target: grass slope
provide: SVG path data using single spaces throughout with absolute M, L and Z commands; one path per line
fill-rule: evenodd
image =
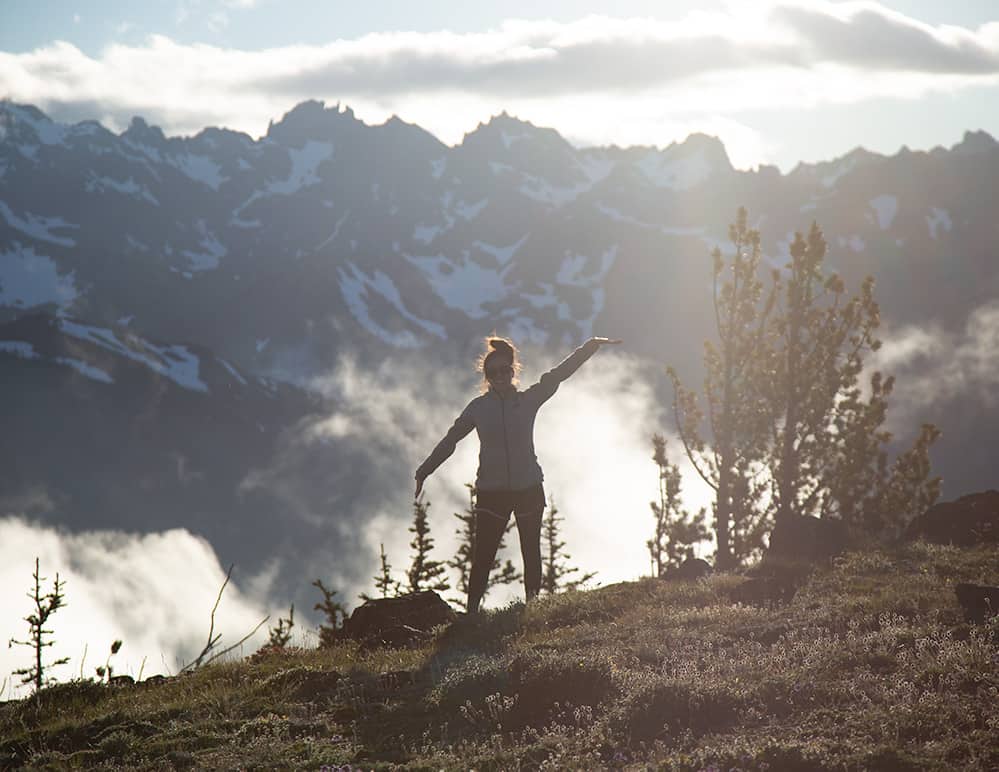
M 208 667 L 158 685 L 111 688 L 87 681 L 49 687 L 33 698 L 0 705 L 0 767 L 150 769 L 319 769 L 322 765 L 366 769 L 420 769 L 653 768 L 702 770 L 999 769 L 999 620 L 974 629 L 964 625 L 952 588 L 959 581 L 999 584 L 999 556 L 994 549 L 962 550 L 918 544 L 897 551 L 853 553 L 812 577 L 789 604 L 768 610 L 735 604 L 730 596 L 744 578 L 727 574 L 684 585 L 649 579 L 556 596 L 458 621 L 422 649 L 361 652 L 352 642 L 324 650 L 291 650 Z

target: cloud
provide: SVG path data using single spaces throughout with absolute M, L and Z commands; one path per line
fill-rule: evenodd
M 571 22 L 511 20 L 484 32 L 386 32 L 320 45 L 298 45 L 252 51 L 179 43 L 157 34 L 139 46 L 112 45 L 93 58 L 66 42 L 56 42 L 31 52 L 0 55 L 0 92 L 17 101 L 35 103 L 63 121 L 97 118 L 120 130 L 138 112 L 170 133 L 190 133 L 212 123 L 260 135 L 271 119 L 306 97 L 349 102 L 361 118 L 378 121 L 396 113 L 455 143 L 479 121 L 504 109 L 526 119 L 546 123 L 587 143 L 605 140 L 665 144 L 680 137 L 668 133 L 707 121 L 735 121 L 739 110 L 850 102 L 883 97 L 902 98 L 999 82 L 999 23 L 978 28 L 933 27 L 874 3 L 784 2 L 746 7 L 735 5 L 728 12 L 697 12 L 675 21 L 589 17 Z M 186 21 L 195 6 L 180 5 L 178 23 Z
M 994 408 L 998 402 L 999 372 L 999 302 L 993 301 L 977 307 L 969 315 L 962 331 L 949 331 L 936 324 L 920 326 L 912 325 L 885 332 L 883 347 L 869 360 L 870 368 L 897 376 L 889 419 L 890 429 L 913 429 L 932 412 L 936 413 L 959 401 L 975 406 L 977 410 Z
M 816 62 L 832 62 L 879 70 L 915 71 L 938 74 L 995 74 L 999 69 L 999 24 L 986 25 L 977 32 L 954 26 L 934 27 L 874 3 L 866 2 L 815 2 L 796 4 L 787 3 L 776 6 L 773 13 L 774 20 L 784 24 L 799 37 L 807 59 Z
M 69 656 L 69 664 L 53 669 L 52 675 L 62 682 L 81 675 L 94 676 L 94 666 L 104 663 L 112 640 L 123 639 L 124 645 L 111 663 L 119 674 L 173 673 L 195 657 L 206 643 L 211 610 L 226 574 L 210 544 L 182 528 L 142 535 L 113 531 L 92 531 L 73 534 L 16 515 L 0 517 L 0 543 L 4 544 L 5 558 L 0 567 L 0 582 L 6 591 L 0 596 L 0 622 L 4 638 L 26 639 L 27 624 L 21 620 L 33 610 L 25 593 L 31 588 L 35 557 L 39 557 L 44 592 L 48 592 L 57 572 L 65 585 L 66 606 L 50 617 L 54 646 L 45 652 L 47 661 Z M 216 616 L 215 631 L 222 633 L 221 648 L 235 643 L 267 615 L 266 577 L 248 577 L 237 569 L 223 595 Z M 0 682 L 14 670 L 30 664 L 32 654 L 27 647 L 0 647 Z M 267 639 L 266 624 L 241 650 L 249 654 Z M 19 679 L 11 676 L 9 688 Z

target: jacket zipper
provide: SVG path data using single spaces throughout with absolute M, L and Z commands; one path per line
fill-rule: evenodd
M 509 451 L 508 436 L 505 415 L 505 399 L 500 395 L 501 403 L 501 418 L 503 426 L 504 439 L 505 455 L 508 485 L 508 490 L 512 489 L 512 481 L 510 465 Z

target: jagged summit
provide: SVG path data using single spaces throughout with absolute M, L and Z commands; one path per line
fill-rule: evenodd
M 141 116 L 134 116 L 131 120 L 129 126 L 121 135 L 123 139 L 142 144 L 160 145 L 167 141 L 164 133 L 160 127 L 156 126 L 150 126 Z
M 662 151 L 672 159 L 695 157 L 699 155 L 713 168 L 731 171 L 733 167 L 723 143 L 718 137 L 698 132 L 691 134 L 681 142 L 673 142 Z
M 553 148 L 572 149 L 570 144 L 556 129 L 539 127 L 532 123 L 510 115 L 505 111 L 493 116 L 487 122 L 480 122 L 474 130 L 464 135 L 461 145 L 485 149 L 494 148 L 503 151 L 508 150 L 519 141 L 526 140 L 546 144 Z
M 999 143 L 987 132 L 983 130 L 966 131 L 963 136 L 962 141 L 953 146 L 952 150 L 961 153 L 984 153 L 994 151 Z
M 351 108 L 337 103 L 331 107 L 326 107 L 325 102 L 318 100 L 307 100 L 296 105 L 277 122 L 271 122 L 265 135 L 267 139 L 290 146 L 299 146 L 310 140 L 327 140 L 345 127 L 356 128 L 364 125 L 355 115 Z

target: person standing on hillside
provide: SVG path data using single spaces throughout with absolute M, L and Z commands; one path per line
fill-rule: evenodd
M 537 411 L 577 369 L 603 345 L 618 344 L 622 341 L 598 337 L 591 338 L 555 367 L 541 376 L 537 383 L 522 391 L 517 388 L 520 366 L 517 349 L 509 339 L 489 336 L 486 340 L 486 352 L 480 357 L 477 368 L 484 375 L 483 392 L 466 406 L 447 433 L 416 471 L 416 497 L 420 495 L 424 482 L 454 451 L 457 443 L 475 428 L 480 441 L 479 464 L 476 481 L 475 542 L 469 581 L 468 613 L 477 612 L 486 588 L 489 572 L 511 513 L 515 514 L 523 559 L 526 600 L 536 597 L 540 589 L 542 572 L 540 542 L 542 516 L 546 501 L 543 485 L 543 473 L 535 454 L 533 432 Z

